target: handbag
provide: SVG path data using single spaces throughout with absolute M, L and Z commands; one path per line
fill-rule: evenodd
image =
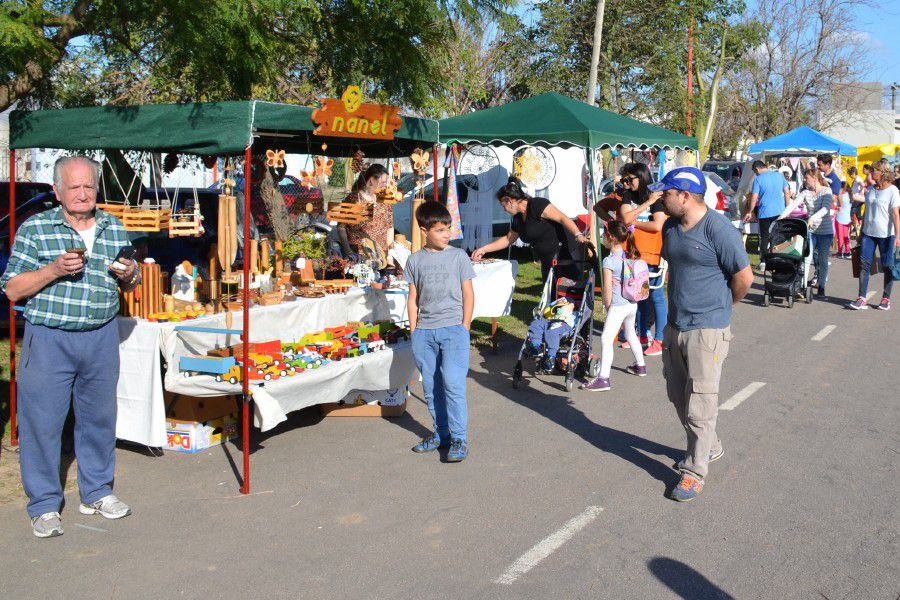
M 862 270 L 861 261 L 861 245 L 857 245 L 851 249 L 851 263 L 853 275 L 854 278 L 859 278 Z M 879 260 L 875 260 L 874 254 L 870 265 L 869 276 L 884 272 L 882 263 L 884 259 L 879 256 Z M 896 257 L 894 263 L 896 266 Z

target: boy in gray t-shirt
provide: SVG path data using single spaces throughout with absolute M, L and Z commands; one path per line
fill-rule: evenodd
M 474 305 L 472 282 L 475 275 L 470 259 L 462 250 L 449 246 L 451 217 L 444 205 L 431 201 L 423 204 L 416 210 L 416 217 L 425 241 L 423 248 L 410 256 L 402 277 L 410 284 L 408 308 L 414 358 L 422 375 L 424 396 L 434 421 L 434 434 L 412 448 L 414 452 L 423 453 L 449 447 L 447 461 L 460 463 L 468 454 L 466 384 L 469 365 L 470 328 Z

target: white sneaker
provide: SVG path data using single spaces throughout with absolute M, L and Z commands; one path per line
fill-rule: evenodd
M 58 512 L 48 512 L 31 519 L 33 532 L 36 537 L 45 538 L 61 536 L 63 532 L 60 515 Z
M 88 505 L 83 503 L 80 504 L 79 509 L 81 513 L 86 515 L 99 514 L 108 519 L 119 519 L 131 515 L 132 511 L 130 507 L 121 501 L 114 495 L 107 495 L 99 500 Z

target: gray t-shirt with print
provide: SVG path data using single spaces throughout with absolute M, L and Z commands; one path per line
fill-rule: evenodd
M 475 278 L 475 273 L 470 259 L 463 250 L 453 247 L 448 247 L 441 251 L 435 251 L 424 248 L 412 254 L 408 259 L 403 276 L 404 280 L 414 285 L 417 293 L 418 315 L 417 327 L 423 329 L 434 329 L 462 324 L 463 315 L 462 296 L 462 282 Z

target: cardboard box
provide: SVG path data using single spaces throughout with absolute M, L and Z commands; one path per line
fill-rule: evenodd
M 221 418 L 227 415 L 235 413 L 239 408 L 239 395 L 227 395 L 207 397 L 196 397 L 164 391 L 164 399 L 166 407 L 166 417 L 181 421 L 188 421 L 205 422 Z
M 405 413 L 407 399 L 409 395 L 408 387 L 390 390 L 372 391 L 354 390 L 338 403 L 320 404 L 323 416 L 342 417 L 399 417 Z
M 791 239 L 773 246 L 773 253 L 783 255 L 797 257 L 801 257 L 803 252 L 804 241 L 802 236 L 798 235 L 794 235 Z
M 226 441 L 237 437 L 238 431 L 238 421 L 236 413 L 206 422 L 182 421 L 168 418 L 166 422 L 167 436 L 166 450 L 190 454 L 199 452 L 214 446 L 222 444 Z

